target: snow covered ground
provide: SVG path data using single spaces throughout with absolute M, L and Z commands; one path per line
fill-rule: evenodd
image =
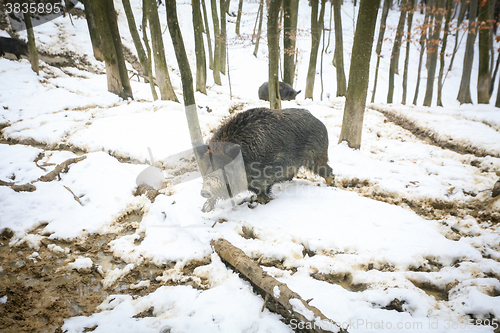
M 345 99 L 335 97 L 335 70 L 331 65 L 333 41 L 324 61 L 324 97 L 320 102 L 319 74 L 313 102 L 299 95 L 296 101 L 283 102 L 283 107 L 302 107 L 309 110 L 327 126 L 329 134 L 329 163 L 336 175 L 337 187 L 327 187 L 321 178 L 308 173 L 273 188 L 274 201 L 253 208 L 222 202 L 210 213 L 200 212 L 205 199 L 199 195 L 202 183 L 189 163 L 170 166 L 167 158 L 191 148 L 183 104 L 152 100 L 148 84 L 131 80 L 135 100 L 124 101 L 106 91 L 106 76 L 97 73 L 104 67 L 93 58 L 85 20 L 62 17 L 34 29 L 40 49 L 53 54 L 72 52 L 85 57 L 94 69 L 94 73 L 71 67 L 57 68 L 42 63 L 40 77 L 32 72 L 27 60 L 16 61 L 0 58 L 0 119 L 3 135 L 0 145 L 0 180 L 20 185 L 34 182 L 36 192 L 16 192 L 7 186 L 0 186 L 0 231 L 4 231 L 0 251 L 7 259 L 15 255 L 18 261 L 1 260 L 0 281 L 32 285 L 37 284 L 26 270 L 33 265 L 59 265 L 47 274 L 56 281 L 74 278 L 94 288 L 90 292 L 65 288 L 82 296 L 96 297 L 99 306 L 88 308 L 73 302 L 74 309 L 61 323 L 63 332 L 163 332 L 292 332 L 298 325 L 285 325 L 278 315 L 262 308 L 264 300 L 253 292 L 251 285 L 225 266 L 209 244 L 222 236 L 264 266 L 268 272 L 351 332 L 382 332 L 388 330 L 403 332 L 493 332 L 500 324 L 500 198 L 491 198 L 491 190 L 500 175 L 500 111 L 492 105 L 459 105 L 455 100 L 461 71 L 459 65 L 450 73 L 444 89 L 443 108 L 384 104 L 391 47 L 385 46 L 375 103 L 366 110 L 361 151 L 338 143 Z M 258 3 L 245 1 L 241 37 L 234 36 L 234 17 L 228 17 L 229 65 L 232 89 L 231 97 L 226 75 L 221 88 L 213 85 L 210 71 L 207 95 L 196 93 L 201 129 L 206 140 L 230 112 L 268 105 L 257 99 L 257 89 L 267 76 L 266 44 L 261 45 L 257 59 L 252 54 L 251 36 Z M 148 146 L 169 184 L 152 202 L 144 195 L 135 195 L 137 176 L 149 166 Z M 296 89 L 304 89 L 308 62 L 310 11 L 305 0 L 299 10 L 298 66 Z M 343 14 L 346 68 L 348 68 L 356 7 L 345 1 Z M 190 4 L 177 3 L 189 59 L 194 63 Z M 82 155 L 87 156 L 51 182 L 36 181 L 65 160 Z M 183 92 L 168 32 L 164 36 L 173 85 L 178 95 Z M 0 288 L 0 314 L 12 312 L 15 292 Z M 120 2 L 116 2 L 124 45 L 134 50 Z M 389 27 L 396 27 L 399 15 L 396 9 L 389 14 Z M 132 1 L 136 18 L 140 22 L 140 1 Z M 160 17 L 165 27 L 165 8 L 160 6 Z M 230 12 L 237 12 L 237 2 L 232 2 Z M 409 91 L 413 91 L 414 79 L 410 76 Z M 475 65 L 472 82 L 478 78 Z

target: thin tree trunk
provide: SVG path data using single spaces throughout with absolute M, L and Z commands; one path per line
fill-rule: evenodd
M 478 27 L 479 29 L 479 60 L 478 81 L 477 85 L 478 103 L 481 104 L 488 104 L 490 97 L 489 93 L 490 77 L 490 49 L 489 36 L 492 29 L 490 22 L 489 24 L 490 12 L 490 2 L 493 0 L 486 0 L 481 2 L 478 15 L 479 23 Z
M 226 48 L 227 50 L 226 43 L 226 16 L 229 4 L 229 0 L 220 0 L 220 62 L 219 67 L 220 71 L 224 76 L 226 73 Z
M 343 52 L 343 37 L 341 17 L 341 0 L 333 0 L 332 4 L 334 8 L 334 14 L 335 36 L 335 48 L 334 55 L 336 71 L 337 89 L 336 96 L 345 96 L 347 87 L 346 86 L 346 79 L 344 67 Z
M 31 67 L 34 72 L 38 75 L 39 75 L 39 65 L 38 52 L 36 46 L 35 38 L 32 24 L 30 14 L 28 13 L 23 13 L 23 16 L 25 24 L 27 31 L 28 41 L 29 55 Z
M 201 14 L 200 5 L 200 0 L 192 0 L 192 8 L 193 24 L 195 45 L 196 65 L 197 70 L 196 73 L 196 91 L 200 91 L 201 93 L 206 94 L 206 77 L 207 73 L 206 68 L 206 61 L 204 44 L 203 37 L 203 22 Z
M 295 62 L 296 46 L 297 28 L 298 10 L 298 6 L 299 0 L 283 0 L 284 14 L 284 35 L 283 44 L 284 48 L 283 67 L 284 77 L 283 81 L 289 84 L 293 87 L 294 80 L 295 74 Z
M 211 0 L 211 7 L 212 17 L 214 29 L 214 54 L 213 75 L 215 84 L 221 85 L 220 69 L 221 47 L 221 40 L 219 28 L 219 22 L 216 3 L 216 0 Z
M 472 104 L 472 100 L 470 90 L 470 82 L 471 78 L 472 66 L 474 55 L 474 48 L 476 33 L 477 28 L 476 23 L 478 0 L 471 0 L 469 4 L 469 25 L 464 59 L 463 66 L 462 77 L 458 94 L 457 99 L 461 104 Z
M 378 39 L 376 49 L 377 58 L 375 74 L 373 91 L 372 92 L 371 103 L 374 103 L 378 79 L 379 66 L 380 62 L 382 46 L 384 40 L 384 36 L 386 27 L 386 23 L 389 10 L 392 4 L 392 0 L 384 0 L 384 4 L 383 6 L 380 25 Z
M 141 42 L 133 14 L 130 3 L 130 0 L 122 0 L 123 5 L 129 27 L 130 32 L 133 40 L 144 75 L 149 76 L 150 72 L 150 60 L 146 54 L 146 53 Z M 150 85 L 153 95 L 153 99 L 156 100 L 157 98 L 154 83 Z M 153 81 L 152 75 L 149 79 L 150 83 Z
M 425 51 L 426 32 L 429 21 L 431 8 L 428 5 L 425 10 L 426 11 L 423 25 L 421 26 L 421 30 L 420 34 L 421 36 L 419 44 L 420 44 L 420 48 L 419 61 L 417 73 L 417 80 L 416 85 L 413 102 L 413 105 L 417 105 L 418 97 L 419 93 L 419 89 L 421 77 L 421 71 L 423 60 L 423 56 Z
M 388 92 L 387 103 L 393 103 L 394 87 L 394 75 L 398 73 L 398 67 L 400 51 L 402 36 L 404 32 L 404 25 L 406 18 L 406 0 L 402 0 L 401 2 L 399 23 L 398 24 L 392 52 L 391 55 L 390 65 L 389 72 L 389 85 Z
M 204 22 L 205 31 L 207 38 L 208 49 L 209 59 L 209 69 L 213 70 L 213 61 L 214 63 L 213 56 L 212 43 L 210 34 L 210 30 L 209 25 L 207 13 L 205 2 L 205 0 L 201 0 Z
M 195 147 L 203 143 L 202 134 L 200 129 L 193 87 L 193 80 L 187 55 L 185 49 L 183 40 L 179 26 L 177 17 L 176 4 L 176 0 L 165 0 L 165 3 L 167 15 L 167 23 L 178 64 L 181 77 L 183 93 L 183 97 L 188 125 L 192 144 Z M 196 155 L 199 165 L 199 156 Z M 195 149 L 194 150 L 196 154 L 197 150 Z
M 324 16 L 326 0 L 321 0 L 321 8 L 318 17 L 318 0 L 312 0 L 311 3 L 312 8 L 311 17 L 311 50 L 307 75 L 306 81 L 305 98 L 313 99 L 314 83 L 316 74 L 316 70 L 317 58 L 321 36 L 321 31 L 323 28 Z
M 237 16 L 236 25 L 235 31 L 238 36 L 240 35 L 240 28 L 241 18 L 243 6 L 243 0 L 239 0 L 238 12 Z
M 446 9 L 446 16 L 444 28 L 444 33 L 440 55 L 440 68 L 438 76 L 438 81 L 437 104 L 439 106 L 443 106 L 442 101 L 443 75 L 444 73 L 445 61 L 445 54 L 447 45 L 447 41 L 449 33 L 449 25 L 451 17 L 453 10 L 453 0 L 447 0 Z
M 373 45 L 373 40 L 375 27 L 380 0 L 361 0 L 359 10 L 353 45 L 348 87 L 341 131 L 339 138 L 339 142 L 347 141 L 350 148 L 359 149 L 361 144 L 361 137 L 369 77 L 370 61 Z
M 154 57 L 155 68 L 157 83 L 160 89 L 161 99 L 164 100 L 178 101 L 172 86 L 169 75 L 165 55 L 163 40 L 161 29 L 156 2 L 156 0 L 146 0 L 147 4 L 147 14 L 150 25 L 150 29 L 152 42 L 152 46 Z
M 256 58 L 257 57 L 259 45 L 259 43 L 261 35 L 263 18 L 263 10 L 264 0 L 260 0 L 260 1 L 257 18 L 258 20 L 258 30 L 257 30 L 255 46 L 253 54 Z
M 270 0 L 267 24 L 267 31 L 269 59 L 269 77 L 268 82 L 270 106 L 273 109 L 281 109 L 281 100 L 279 92 L 279 81 L 278 77 L 280 52 L 279 47 L 279 38 L 280 34 L 279 29 L 279 14 L 282 0 Z
M 403 78 L 402 104 L 405 105 L 407 97 L 407 88 L 408 72 L 410 53 L 412 31 L 412 27 L 413 15 L 415 10 L 414 5 L 414 0 L 410 0 L 408 4 L 407 29 L 406 49 L 405 62 L 404 67 Z
M 459 37 L 458 39 L 460 29 L 458 29 L 461 25 L 464 19 L 467 6 L 467 4 L 466 4 L 468 0 L 461 0 L 459 14 L 457 20 L 457 27 L 455 35 L 455 44 L 449 66 L 447 72 L 448 73 L 450 72 L 453 66 L 454 61 L 459 44 Z M 461 39 L 460 37 L 460 41 L 463 37 L 463 34 Z
M 146 50 L 145 51 L 147 55 L 147 59 L 151 60 L 152 59 L 151 54 L 151 50 L 148 39 L 147 34 L 148 19 L 147 18 L 147 0 L 142 0 L 143 6 L 142 27 L 143 35 L 143 39 Z M 156 90 L 155 85 L 152 66 L 150 61 L 149 60 L 148 72 L 146 73 L 149 78 L 149 82 L 153 97 L 154 102 L 155 101 L 159 98 L 158 97 Z
M 433 94 L 434 86 L 435 74 L 437 66 L 437 61 L 441 28 L 443 23 L 443 9 L 445 4 L 445 0 L 437 0 L 434 29 L 434 31 L 431 39 L 429 40 L 427 48 L 428 64 L 428 73 L 427 78 L 426 93 L 424 99 L 423 106 L 431 106 Z
M 494 71 L 491 79 L 490 82 L 489 92 L 490 96 L 492 96 L 494 88 L 494 81 L 495 81 L 498 70 L 500 63 L 500 53 L 496 52 L 498 53 L 498 55 Z

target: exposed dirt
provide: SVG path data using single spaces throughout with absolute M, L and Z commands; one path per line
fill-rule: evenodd
M 175 285 L 181 283 L 161 278 L 165 270 L 173 269 L 175 262 L 159 267 L 145 260 L 123 277 L 111 282 L 105 281 L 106 273 L 111 270 L 124 268 L 127 264 L 118 258 L 113 257 L 108 245 L 110 241 L 116 238 L 116 234 L 98 235 L 93 233 L 87 237 L 70 241 L 51 240 L 43 231 L 45 224 L 30 232 L 39 239 L 31 244 L 15 242 L 12 231 L 5 229 L 0 236 L 0 295 L 5 298 L 0 299 L 0 332 L 60 332 L 65 318 L 80 315 L 88 316 L 98 311 L 97 307 L 109 294 L 125 294 L 137 296 L 147 295 L 164 285 Z M 140 212 L 133 212 L 115 221 L 122 227 L 122 234 L 132 234 L 141 218 Z M 93 265 L 88 268 L 73 269 L 67 265 L 82 257 L 91 258 Z M 189 262 L 182 270 L 182 274 L 190 277 L 196 267 L 210 263 L 206 262 Z M 196 288 L 204 288 L 203 284 L 196 280 L 185 279 L 183 284 L 188 284 Z M 147 311 L 138 315 L 148 316 Z M 96 328 L 89 327 L 87 331 L 91 331 Z
M 421 140 L 436 146 L 456 152 L 460 154 L 471 154 L 480 157 L 492 156 L 499 157 L 498 155 L 473 147 L 461 145 L 450 141 L 443 140 L 435 133 L 425 128 L 420 127 L 405 118 L 397 116 L 390 112 L 385 111 L 383 108 L 379 108 L 373 107 L 372 110 L 382 113 L 388 120 L 409 131 Z

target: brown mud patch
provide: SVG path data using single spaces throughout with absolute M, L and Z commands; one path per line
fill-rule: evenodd
M 122 269 L 128 264 L 109 251 L 109 242 L 116 238 L 118 234 L 91 234 L 84 238 L 71 240 L 58 240 L 49 238 L 43 233 L 44 224 L 29 233 L 40 238 L 39 242 L 15 242 L 12 231 L 4 229 L 0 237 L 0 332 L 60 332 L 65 318 L 76 316 L 89 316 L 99 311 L 95 309 L 111 294 L 127 294 L 135 297 L 148 295 L 161 286 L 185 284 L 189 284 L 196 288 L 201 286 L 191 281 L 166 281 L 160 278 L 165 271 L 174 267 L 176 263 L 169 263 L 158 266 L 145 260 L 133 268 L 125 275 L 105 287 L 104 280 L 110 270 Z M 139 217 L 136 211 L 116 221 L 122 226 L 124 235 L 134 231 Z M 184 276 L 191 276 L 195 268 L 207 264 L 207 262 L 188 262 L 181 271 Z M 91 258 L 92 266 L 75 269 L 68 265 L 78 258 Z

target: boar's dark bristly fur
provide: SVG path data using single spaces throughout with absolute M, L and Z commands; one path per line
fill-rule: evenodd
M 212 162 L 215 170 L 222 168 L 230 162 L 235 156 L 235 150 L 220 148 L 225 146 L 216 143 L 229 143 L 240 146 L 236 153 L 241 152 L 249 190 L 257 194 L 258 201 L 262 203 L 268 202 L 272 185 L 278 182 L 290 180 L 295 176 L 300 167 L 304 167 L 325 178 L 328 184 L 333 184 L 333 176 L 331 167 L 327 165 L 328 134 L 325 125 L 307 110 L 294 108 L 279 110 L 273 110 L 266 108 L 254 108 L 238 114 L 227 121 L 221 126 L 209 141 L 209 147 L 202 161 L 208 161 L 207 155 L 211 152 Z M 202 210 L 207 211 L 212 210 L 218 198 L 228 199 L 227 195 L 223 195 L 226 189 L 226 184 L 220 175 L 214 173 L 205 175 L 201 195 L 208 199 Z
M 301 90 L 297 91 L 294 90 L 292 86 L 287 83 L 279 81 L 279 85 L 280 99 L 284 101 L 294 100 L 297 94 L 298 94 L 302 91 Z M 260 86 L 259 89 L 258 93 L 259 95 L 259 99 L 267 101 L 269 101 L 269 91 L 268 82 L 266 82 Z
M 13 54 L 18 58 L 16 59 L 20 59 L 22 54 L 23 55 L 28 56 L 29 51 L 28 50 L 28 46 L 24 41 L 14 38 L 0 37 L 0 56 L 4 56 L 6 52 L 7 53 L 11 53 Z

